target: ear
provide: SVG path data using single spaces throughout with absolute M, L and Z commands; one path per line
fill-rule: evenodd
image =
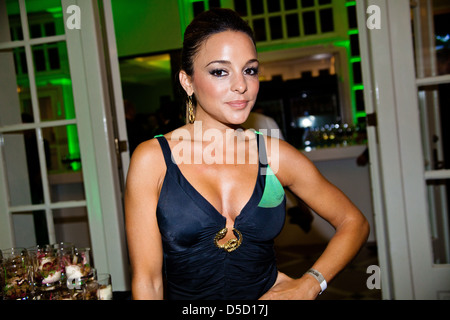
M 194 91 L 192 85 L 192 79 L 189 75 L 188 76 L 184 70 L 181 70 L 179 73 L 179 80 L 181 85 L 186 92 L 188 96 L 190 96 L 192 95 Z

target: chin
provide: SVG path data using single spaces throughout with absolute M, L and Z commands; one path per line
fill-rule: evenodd
M 246 121 L 248 117 L 243 118 L 235 119 L 228 121 L 230 125 L 236 126 L 240 126 L 241 125 Z
M 240 125 L 247 121 L 248 117 L 249 117 L 250 111 L 251 109 L 247 110 L 241 114 L 237 115 L 231 119 L 230 119 L 232 124 L 239 125 Z

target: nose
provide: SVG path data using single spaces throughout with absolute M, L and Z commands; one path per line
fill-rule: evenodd
M 247 83 L 245 78 L 243 74 L 238 74 L 234 77 L 233 81 L 232 86 L 231 88 L 233 92 L 237 92 L 241 94 L 245 93 L 247 90 Z

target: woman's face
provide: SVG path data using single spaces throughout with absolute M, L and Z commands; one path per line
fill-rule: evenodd
M 189 95 L 194 93 L 197 100 L 196 119 L 206 121 L 215 120 L 227 125 L 238 125 L 245 122 L 256 100 L 259 87 L 257 54 L 256 49 L 250 37 L 242 32 L 226 31 L 211 36 L 205 41 L 198 51 L 193 64 L 193 76 L 182 75 L 180 80 Z

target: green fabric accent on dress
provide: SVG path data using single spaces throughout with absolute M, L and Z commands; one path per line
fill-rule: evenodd
M 284 189 L 280 182 L 275 175 L 270 167 L 271 166 L 267 166 L 265 187 L 264 190 L 263 195 L 258 206 L 265 208 L 270 208 L 278 206 L 284 199 L 285 194 Z

